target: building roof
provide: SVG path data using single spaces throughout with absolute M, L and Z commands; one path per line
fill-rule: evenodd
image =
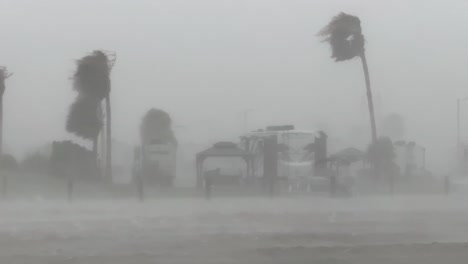
M 254 136 L 253 137 L 257 136 L 258 137 L 262 137 L 274 135 L 291 134 L 312 134 L 316 136 L 320 135 L 319 134 L 319 131 L 311 130 L 259 130 L 257 131 L 253 131 L 243 135 L 243 136 L 250 137 Z

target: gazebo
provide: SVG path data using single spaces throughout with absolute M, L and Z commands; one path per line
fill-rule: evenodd
M 203 165 L 206 159 L 216 157 L 240 158 L 244 160 L 246 164 L 247 174 L 248 176 L 252 174 L 253 166 L 253 154 L 249 152 L 238 147 L 235 143 L 229 142 L 218 142 L 211 147 L 198 153 L 196 156 L 196 173 L 197 187 L 201 187 L 203 180 Z
M 335 163 L 335 165 L 340 165 L 345 164 L 343 165 L 348 165 L 352 163 L 365 160 L 365 154 L 364 152 L 360 150 L 355 148 L 350 147 L 345 149 L 344 149 L 337 153 L 332 155 L 327 160 L 331 163 Z

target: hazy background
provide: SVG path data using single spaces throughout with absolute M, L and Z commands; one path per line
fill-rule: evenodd
M 420 0 L 416 1 L 334 0 L 322 1 L 300 0 L 59 0 L 0 0 L 0 63 L 16 74 L 7 82 L 5 98 L 5 144 L 8 151 L 20 156 L 50 140 L 69 138 L 64 127 L 69 105 L 75 96 L 69 79 L 74 69 L 74 60 L 94 49 L 116 50 L 118 58 L 112 76 L 113 134 L 116 139 L 130 143 L 137 142 L 139 122 L 144 112 L 151 107 L 166 109 L 174 118 L 177 131 L 183 134 L 187 141 L 210 142 L 222 139 L 235 139 L 243 130 L 242 112 L 247 109 L 254 109 L 249 115 L 248 128 L 252 129 L 271 124 L 291 123 L 303 129 L 323 128 L 328 131 L 332 140 L 343 146 L 353 144 L 361 148 L 370 138 L 364 82 L 360 61 L 336 63 L 331 60 L 328 46 L 319 42 L 315 34 L 336 13 L 343 11 L 360 16 L 367 41 L 367 51 L 378 121 L 388 113 L 396 112 L 406 116 L 407 136 L 427 147 L 429 168 L 445 172 L 454 153 L 456 126 L 455 98 L 468 96 L 467 59 L 468 38 L 466 34 L 468 2 L 462 0 L 444 1 Z M 462 112 L 462 136 L 468 133 L 468 101 Z

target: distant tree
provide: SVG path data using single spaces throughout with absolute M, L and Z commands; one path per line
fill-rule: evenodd
M 52 149 L 50 159 L 50 171 L 52 175 L 59 177 L 71 177 L 75 178 L 78 177 L 81 179 L 91 181 L 100 180 L 94 177 L 95 167 L 95 161 L 94 163 L 92 152 L 84 147 L 70 141 L 56 141 L 52 143 Z
M 66 179 L 67 191 L 69 201 L 72 201 L 75 180 L 78 179 L 90 181 L 100 180 L 94 176 L 97 169 L 94 157 L 91 151 L 77 144 L 70 141 L 54 141 L 52 144 L 52 148 L 50 160 L 50 173 L 54 176 Z
M 73 77 L 74 85 L 74 89 L 78 91 L 81 95 L 85 95 L 87 97 L 91 97 L 100 102 L 105 98 L 106 106 L 106 173 L 106 177 L 109 181 L 112 177 L 112 143 L 111 126 L 112 128 L 111 119 L 111 104 L 110 100 L 111 82 L 110 77 L 111 71 L 115 62 L 115 54 L 106 54 L 104 51 L 96 50 L 77 61 L 77 69 Z M 94 147 L 97 151 L 97 145 Z M 97 144 L 97 138 L 95 142 Z
M 177 143 L 175 136 L 172 129 L 172 122 L 171 118 L 168 113 L 162 110 L 158 109 L 152 108 L 145 114 L 142 120 L 140 128 L 140 133 L 141 141 L 143 145 L 148 144 L 155 140 L 166 143 Z
M 18 170 L 18 163 L 16 159 L 11 155 L 7 154 L 4 154 L 0 156 L 0 169 L 2 176 L 2 193 L 3 197 L 6 197 L 8 190 L 8 173 L 5 172 L 13 172 L 17 170 Z
M 26 171 L 37 173 L 41 173 L 45 174 L 49 172 L 50 158 L 46 155 L 40 152 L 34 152 L 29 154 L 28 154 L 21 163 L 21 169 L 25 170 Z
M 0 159 L 0 169 L 3 171 L 14 171 L 18 169 L 18 163 L 14 156 L 13 156 L 9 154 L 3 154 Z
M 332 57 L 337 62 L 350 60 L 356 57 L 360 57 L 362 64 L 365 77 L 366 86 L 371 128 L 373 142 L 377 142 L 377 130 L 375 121 L 375 117 L 369 73 L 365 51 L 365 40 L 362 32 L 360 18 L 345 13 L 341 13 L 331 19 L 330 23 L 321 30 L 317 35 L 324 37 L 324 42 L 328 42 L 332 49 Z
M 148 111 L 147 112 L 142 119 L 140 127 L 140 132 L 141 142 L 142 146 L 156 144 L 168 144 L 173 146 L 171 147 L 177 147 L 177 142 L 172 129 L 172 120 L 168 113 L 162 110 L 153 108 Z M 145 184 L 157 184 L 168 187 L 173 185 L 174 172 L 171 165 L 173 160 L 169 161 L 162 161 L 162 163 L 147 162 L 147 158 L 144 153 L 146 153 L 143 148 L 142 176 L 145 180 Z
M 385 117 L 382 123 L 382 134 L 389 137 L 393 140 L 400 140 L 404 139 L 405 133 L 405 121 L 403 116 L 399 114 L 393 113 L 394 114 L 390 114 Z
M 0 66 L 0 156 L 3 152 L 3 143 L 3 96 L 6 89 L 5 80 L 9 78 L 13 73 L 9 73 L 6 67 L 2 66 Z

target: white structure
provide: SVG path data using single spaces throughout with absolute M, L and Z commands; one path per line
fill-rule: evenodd
M 241 137 L 241 148 L 247 150 L 255 155 L 254 160 L 254 177 L 263 177 L 263 139 L 270 136 L 276 136 L 279 148 L 278 159 L 278 176 L 284 178 L 294 181 L 306 180 L 313 176 L 314 158 L 314 154 L 307 150 L 307 147 L 315 142 L 315 139 L 318 135 L 317 131 L 311 131 L 297 130 L 290 126 L 286 126 L 282 127 L 270 127 L 265 130 L 255 131 L 247 134 Z
M 425 148 L 413 142 L 398 141 L 394 143 L 395 159 L 396 164 L 400 167 L 400 171 L 401 175 L 412 175 L 419 172 L 425 170 Z

